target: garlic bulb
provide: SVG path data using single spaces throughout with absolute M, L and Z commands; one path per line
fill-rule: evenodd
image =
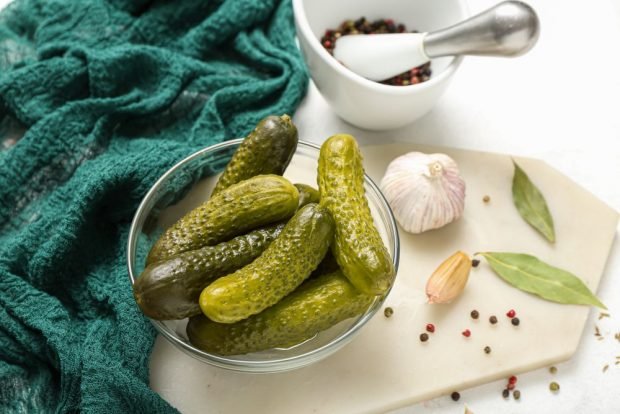
M 419 233 L 432 229 L 439 228 L 459 218 L 464 210 L 465 183 L 460 174 L 456 162 L 445 154 L 427 154 L 419 152 L 411 152 L 393 160 L 389 165 L 381 183 L 381 189 L 392 209 L 396 219 L 404 230 L 411 233 Z

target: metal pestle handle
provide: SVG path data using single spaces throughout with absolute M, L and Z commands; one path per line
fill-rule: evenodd
M 533 47 L 539 35 L 539 20 L 534 10 L 528 5 L 519 1 L 505 1 L 489 9 L 462 22 L 441 30 L 428 33 L 424 41 L 424 47 L 426 54 L 430 57 L 435 57 L 455 55 L 517 56 L 525 53 Z

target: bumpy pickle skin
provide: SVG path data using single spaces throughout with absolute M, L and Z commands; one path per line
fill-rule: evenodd
M 212 196 L 218 193 L 234 184 L 257 175 L 268 174 L 282 175 L 289 163 L 296 150 L 298 141 L 298 134 L 297 129 L 288 115 L 279 116 L 269 116 L 260 121 L 255 128 L 242 142 L 220 177 L 213 191 Z
M 280 223 L 261 228 L 218 244 L 182 253 L 168 260 L 157 262 L 147 266 L 133 286 L 134 298 L 144 314 L 152 319 L 161 320 L 183 319 L 201 313 L 198 301 L 200 293 L 210 282 L 218 277 L 228 274 L 250 263 L 261 254 L 280 233 L 284 227 L 284 223 Z
M 233 185 L 212 197 L 206 202 L 189 212 L 163 233 L 151 249 L 147 258 L 147 264 L 169 259 L 183 252 L 198 249 L 205 246 L 211 246 L 265 225 L 287 219 L 294 214 L 298 206 L 299 193 L 296 187 L 283 177 L 275 175 L 258 175 Z
M 288 347 L 302 342 L 346 319 L 360 315 L 371 305 L 375 297 L 363 294 L 353 287 L 339 270 L 333 273 L 322 275 L 306 281 L 293 292 L 274 305 L 251 317 L 233 324 L 225 324 L 214 322 L 202 315 L 190 318 L 187 328 L 187 333 L 191 343 L 204 351 L 221 355 L 235 355 L 251 353 L 278 347 Z
M 255 261 L 231 274 L 220 278 L 205 288 L 199 297 L 199 304 L 204 314 L 213 321 L 223 323 L 233 323 L 249 317 L 275 304 L 302 283 L 319 264 L 328 250 L 334 235 L 334 222 L 329 212 L 317 204 L 308 204 L 299 210 L 286 225 L 279 236 Z
M 344 274 L 355 287 L 366 294 L 383 295 L 390 289 L 395 277 L 395 268 L 388 252 L 374 223 L 365 194 L 364 183 L 364 172 L 361 155 L 355 137 L 345 134 L 331 136 L 322 146 L 320 152 L 318 170 L 318 181 L 321 200 L 320 204 L 324 206 L 332 213 L 336 226 L 336 232 L 332 248 L 332 252 Z

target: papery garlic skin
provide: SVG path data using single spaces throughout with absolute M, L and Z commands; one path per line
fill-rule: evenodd
M 472 260 L 467 254 L 461 251 L 457 251 L 440 265 L 429 278 L 426 287 L 426 294 L 430 304 L 449 303 L 461 294 L 465 287 L 472 267 Z
M 393 160 L 389 165 L 381 182 L 381 189 L 391 207 L 397 221 L 405 231 L 412 233 L 421 233 L 428 230 L 440 228 L 457 219 L 462 215 L 464 209 L 465 189 L 465 183 L 461 176 L 456 161 L 444 154 L 427 154 L 419 152 L 410 152 Z

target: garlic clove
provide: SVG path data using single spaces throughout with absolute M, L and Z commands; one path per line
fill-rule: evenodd
M 397 221 L 405 231 L 412 233 L 421 233 L 428 230 L 440 228 L 457 219 L 462 215 L 464 209 L 465 183 L 461 176 L 456 161 L 444 154 L 427 154 L 419 152 L 411 152 L 393 160 L 389 165 L 381 182 L 381 189 L 391 207 Z
M 465 287 L 472 267 L 472 260 L 467 254 L 461 251 L 457 251 L 439 266 L 428 279 L 426 287 L 426 294 L 430 304 L 449 303 L 461 294 Z

